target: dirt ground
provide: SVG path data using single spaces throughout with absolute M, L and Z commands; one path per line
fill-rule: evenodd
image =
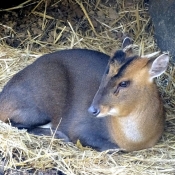
M 0 37 L 9 45 L 13 47 L 21 48 L 25 48 L 30 47 L 31 50 L 35 50 L 39 51 L 43 49 L 43 44 L 45 47 L 47 42 L 47 47 L 45 52 L 48 52 L 48 48 L 61 41 L 63 44 L 65 41 L 65 48 L 66 46 L 66 41 L 70 36 L 68 22 L 69 22 L 75 31 L 83 36 L 87 36 L 96 37 L 93 31 L 88 29 L 91 27 L 88 21 L 85 17 L 84 13 L 76 1 L 74 0 L 54 1 L 48 0 L 40 4 L 36 7 L 38 1 L 30 2 L 26 4 L 21 8 L 15 10 L 11 10 L 3 12 L 0 12 Z M 123 22 L 117 19 L 119 15 L 117 10 L 122 6 L 132 9 L 133 4 L 138 2 L 134 0 L 124 0 L 122 4 L 114 0 L 102 0 L 97 2 L 93 0 L 86 4 L 85 3 L 86 10 L 88 14 L 91 19 L 92 24 L 97 34 L 105 31 L 105 27 L 108 26 L 112 27 Z M 114 39 L 122 39 L 123 35 L 122 29 L 117 29 L 113 32 L 111 31 L 107 33 L 107 34 Z M 66 28 L 59 39 L 57 42 L 54 35 L 59 34 L 64 26 L 66 26 Z M 133 31 L 126 31 L 132 35 Z M 92 8 L 92 4 L 94 5 L 96 9 Z M 147 29 L 149 32 L 149 25 L 147 25 Z M 102 10 L 98 7 L 105 8 Z M 45 18 L 42 17 L 46 14 Z M 109 48 L 107 51 L 110 52 Z M 31 41 L 33 43 L 30 45 Z M 35 40 L 35 42 L 32 41 Z
M 53 1 L 47 1 L 47 15 L 45 23 L 45 26 L 43 26 L 43 19 L 39 16 L 42 14 L 37 14 L 37 18 L 35 12 L 33 15 L 32 11 L 36 4 L 31 5 L 15 10 L 4 12 L 0 12 L 0 20 L 2 24 L 12 28 L 13 30 L 12 32 L 9 28 L 9 33 L 2 27 L 0 27 L 0 34 L 1 38 L 6 37 L 5 42 L 13 47 L 24 48 L 26 43 L 25 41 L 27 37 L 25 36 L 31 37 L 31 39 L 36 37 L 38 41 L 52 43 L 54 40 L 54 33 L 55 25 L 62 26 L 67 26 L 68 20 L 74 28 L 76 30 L 84 35 L 89 30 L 89 26 L 88 22 L 84 18 L 84 14 L 78 5 L 78 4 L 72 1 L 65 0 L 54 4 Z M 96 18 L 100 20 L 109 25 L 113 24 L 113 20 L 117 15 L 117 9 L 116 11 L 112 8 L 109 13 L 111 20 L 105 16 L 105 14 L 101 11 L 96 10 L 88 12 L 92 18 L 92 22 L 95 28 L 97 33 L 102 31 L 103 29 L 95 20 Z M 101 3 L 107 7 L 116 5 L 114 0 L 106 1 L 102 0 Z M 60 39 L 63 43 L 69 35 L 69 33 L 64 32 Z M 45 7 L 44 8 L 44 4 L 39 6 L 38 11 L 43 12 Z M 120 31 L 116 37 L 116 34 L 113 35 L 114 39 L 121 35 Z M 40 48 L 38 47 L 42 45 L 36 43 L 33 47 Z M 60 33 L 59 26 L 56 32 Z M 92 32 L 91 35 L 95 35 Z M 47 46 L 49 47 L 49 43 Z

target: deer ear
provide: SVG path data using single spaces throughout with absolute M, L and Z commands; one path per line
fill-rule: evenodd
M 132 56 L 133 56 L 134 52 L 133 54 L 133 43 L 131 39 L 132 38 L 127 37 L 123 40 L 122 47 L 123 52 L 127 53 L 126 54 L 126 58 Z
M 154 78 L 159 76 L 165 72 L 167 68 L 169 61 L 169 57 L 167 54 L 163 54 L 161 55 L 152 61 L 153 60 L 149 60 L 149 62 L 153 63 L 151 64 L 149 72 L 151 80 Z
M 122 45 L 122 49 L 124 49 L 128 46 L 134 43 L 132 42 L 131 38 L 127 37 L 125 38 L 124 39 Z

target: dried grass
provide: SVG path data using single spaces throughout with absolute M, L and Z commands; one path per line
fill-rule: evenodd
M 152 148 L 144 150 L 127 153 L 117 152 L 113 154 L 107 154 L 107 152 L 97 152 L 89 148 L 83 148 L 80 143 L 76 145 L 70 144 L 66 144 L 59 140 L 44 136 L 36 136 L 29 134 L 24 130 L 19 130 L 1 122 L 0 125 L 0 148 L 1 164 L 0 168 L 5 170 L 5 174 L 38 174 L 46 172 L 46 174 L 56 174 L 57 169 L 68 175 L 78 174 L 93 175 L 112 174 L 127 175 L 150 175 L 157 174 L 161 175 L 166 174 L 175 174 L 175 120 L 174 113 L 175 95 L 174 91 L 175 81 L 174 77 L 175 71 L 174 65 L 171 61 L 165 74 L 156 79 L 156 81 L 162 96 L 166 110 L 166 127 L 164 135 L 157 145 Z M 111 55 L 113 51 L 121 46 L 121 42 L 120 33 L 128 34 L 134 39 L 134 43 L 139 45 L 139 54 L 144 54 L 159 50 L 154 41 L 154 29 L 149 16 L 147 7 L 140 0 L 126 1 L 119 0 L 111 7 L 107 7 L 102 0 L 94 1 L 87 1 L 71 0 L 68 2 L 79 6 L 83 13 L 83 18 L 81 22 L 74 26 L 69 20 L 66 24 L 60 20 L 56 20 L 50 15 L 46 11 L 49 1 L 40 0 L 35 2 L 35 7 L 31 10 L 30 15 L 34 15 L 38 20 L 42 20 L 41 27 L 44 33 L 34 36 L 28 30 L 28 34 L 19 47 L 15 49 L 7 45 L 5 41 L 9 36 L 13 35 L 20 39 L 20 35 L 9 26 L 2 23 L 0 27 L 8 34 L 0 39 L 0 83 L 1 89 L 9 79 L 17 72 L 32 62 L 38 57 L 43 54 L 57 50 L 76 47 L 92 49 L 100 51 Z M 54 24 L 54 28 L 52 29 L 53 37 L 51 41 L 43 41 L 41 35 L 51 30 L 47 27 L 50 19 Z M 24 5 L 29 5 L 33 2 L 29 0 L 25 3 L 15 8 L 24 8 Z M 81 23 L 87 26 L 86 30 L 81 30 Z M 61 1 L 52 3 L 51 6 L 58 5 Z M 44 11 L 39 8 L 42 5 L 44 6 Z M 116 17 L 114 12 L 117 9 Z M 13 9 L 8 9 L 5 11 L 10 11 Z M 66 39 L 62 37 L 67 35 Z M 55 32 L 59 29 L 59 33 Z

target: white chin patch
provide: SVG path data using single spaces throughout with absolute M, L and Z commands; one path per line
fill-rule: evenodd
M 44 125 L 39 126 L 39 128 L 52 128 L 52 126 L 51 122 L 49 123 L 48 123 Z
M 101 113 L 100 113 L 95 117 L 99 118 L 106 117 L 108 115 Z
M 118 116 L 119 114 L 119 110 L 116 108 L 112 108 L 106 113 L 100 113 L 95 117 L 99 117 L 100 119 L 100 117 L 113 116 Z
M 116 108 L 111 108 L 109 112 L 108 111 L 108 115 L 114 116 L 118 116 L 119 114 L 119 110 Z

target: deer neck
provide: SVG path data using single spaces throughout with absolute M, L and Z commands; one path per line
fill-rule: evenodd
M 149 95 L 153 95 L 151 100 L 143 99 L 143 102 L 142 102 L 137 106 L 134 109 L 129 115 L 120 117 L 121 116 L 110 116 L 109 119 L 109 130 L 111 134 L 112 138 L 119 146 L 120 147 L 129 151 L 136 150 L 138 150 L 150 147 L 154 145 L 160 137 L 162 134 L 164 126 L 164 112 L 162 103 L 158 96 L 158 94 L 151 94 Z

